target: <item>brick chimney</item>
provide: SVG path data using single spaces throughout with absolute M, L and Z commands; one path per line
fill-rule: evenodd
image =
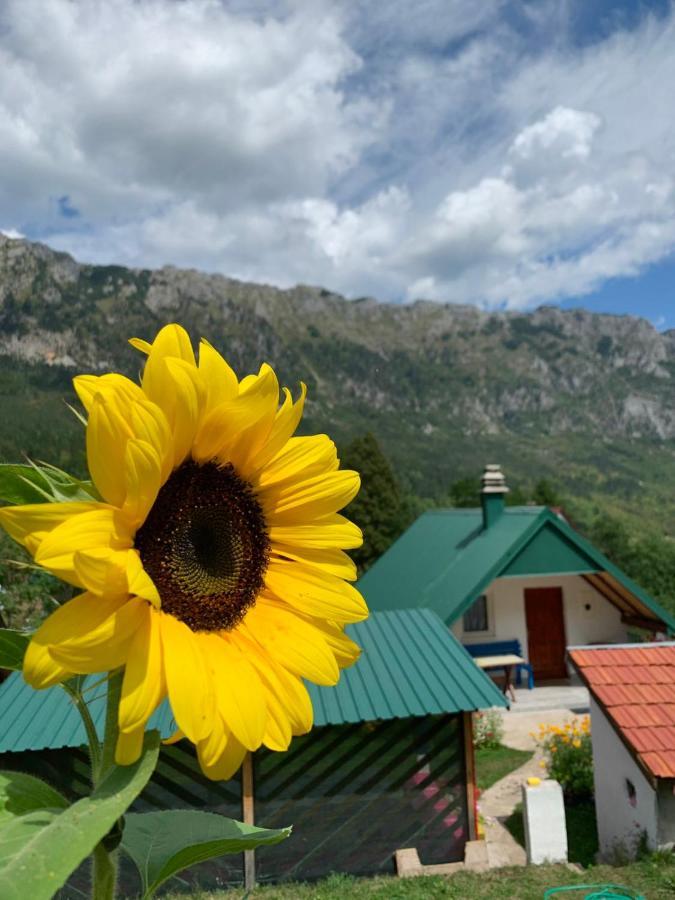
M 499 519 L 503 512 L 505 504 L 505 496 L 509 491 L 499 464 L 487 464 L 481 480 L 481 503 L 483 515 L 483 527 L 485 531 L 493 526 Z

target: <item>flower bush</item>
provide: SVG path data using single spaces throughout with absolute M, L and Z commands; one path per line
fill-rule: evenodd
M 559 782 L 563 789 L 566 799 L 575 802 L 592 798 L 594 790 L 592 749 L 590 725 L 590 718 L 586 716 L 580 720 L 576 719 L 562 726 L 540 724 L 538 734 L 533 734 L 545 754 L 541 764 L 546 770 L 549 777 Z
M 503 725 L 500 713 L 496 710 L 488 710 L 484 712 L 478 712 L 474 714 L 473 727 L 473 739 L 474 747 L 479 748 L 495 748 L 500 746 L 503 738 Z

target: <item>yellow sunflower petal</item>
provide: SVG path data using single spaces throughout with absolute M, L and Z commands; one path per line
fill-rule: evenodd
M 297 428 L 302 417 L 307 390 L 305 384 L 301 382 L 301 394 L 299 399 L 293 404 L 291 392 L 286 388 L 284 389 L 285 399 L 283 404 L 276 414 L 271 430 L 265 444 L 257 453 L 252 455 L 249 465 L 252 471 L 259 471 L 284 448 Z
M 130 644 L 123 682 L 119 710 L 119 726 L 122 731 L 129 732 L 143 727 L 166 694 L 166 685 L 163 666 L 159 614 L 145 603 L 139 617 L 139 622 Z
M 277 526 L 270 527 L 269 534 L 274 547 L 277 543 L 291 547 L 317 549 L 337 548 L 350 549 L 360 547 L 363 541 L 362 531 L 357 526 L 341 515 L 336 514 L 315 520 L 310 524 L 301 524 Z
M 93 673 L 105 670 L 112 670 L 124 664 L 128 656 L 131 637 L 139 626 L 143 610 L 147 602 L 132 597 L 130 600 L 123 600 L 120 606 L 103 619 L 97 622 L 94 614 L 84 609 L 79 610 L 83 617 L 85 613 L 89 627 L 71 638 L 50 644 L 50 653 L 58 663 L 78 673 Z M 103 607 L 113 601 L 106 598 L 91 596 L 90 605 Z
M 143 387 L 151 401 L 157 404 L 165 414 L 173 439 L 173 467 L 180 465 L 190 452 L 197 428 L 205 395 L 205 391 L 199 372 L 194 366 L 182 359 L 169 357 L 159 359 L 156 366 L 152 368 L 152 378 L 148 381 L 144 372 Z M 146 374 L 153 358 L 152 354 L 146 365 Z
M 35 689 L 43 689 L 64 681 L 72 677 L 73 673 L 57 663 L 50 654 L 48 647 L 32 639 L 26 651 L 23 664 L 23 674 L 26 682 Z
M 360 486 L 360 478 L 357 472 L 347 470 L 340 470 L 313 478 L 295 485 L 290 485 L 281 491 L 270 488 L 261 490 L 257 495 L 266 513 L 267 521 L 271 526 L 280 525 L 299 524 L 334 513 L 347 505 L 356 495 Z
M 130 411 L 131 424 L 134 435 L 152 446 L 160 459 L 161 479 L 162 484 L 166 481 L 173 467 L 174 455 L 173 439 L 168 421 L 162 409 L 156 404 L 144 397 L 142 401 L 132 404 Z
M 90 410 L 86 433 L 87 461 L 90 474 L 95 485 L 102 497 L 110 504 L 121 507 L 126 495 L 124 472 L 124 462 L 126 443 L 133 435 L 128 421 L 110 400 L 100 393 L 94 396 Z
M 128 584 L 126 574 L 127 554 L 134 551 L 114 550 L 108 547 L 98 547 L 87 551 L 76 550 L 73 557 L 73 565 L 78 582 L 89 591 L 97 595 L 110 594 L 120 595 L 128 592 Z
M 117 765 L 130 765 L 136 762 L 139 758 L 141 754 L 144 740 L 145 727 L 141 726 L 134 731 L 128 732 L 119 732 L 116 746 L 115 757 L 115 761 Z
M 263 447 L 272 427 L 278 404 L 279 394 L 278 382 L 271 368 L 262 366 L 260 374 L 235 398 L 218 405 L 205 417 L 196 437 L 192 453 L 194 459 L 203 462 L 216 458 L 224 463 L 231 462 L 239 472 L 243 471 L 249 459 Z
M 237 396 L 239 388 L 237 376 L 218 351 L 207 341 L 202 338 L 199 349 L 199 370 L 202 375 L 206 390 L 205 413 L 209 412 L 221 403 L 230 401 Z
M 229 640 L 227 635 L 202 634 L 200 638 L 205 648 L 205 655 L 211 672 L 215 693 L 216 707 L 227 727 L 247 749 L 254 750 L 259 747 L 265 730 L 266 714 L 265 698 L 257 673 L 238 648 Z
M 87 641 L 92 632 L 98 632 L 103 623 L 111 619 L 125 602 L 125 598 L 102 598 L 86 593 L 73 598 L 53 612 L 34 634 L 27 650 L 23 667 L 25 680 L 34 688 L 43 688 L 63 680 L 79 669 L 70 665 L 63 657 L 58 658 L 54 651 L 56 647 L 70 643 L 71 647 L 76 647 L 79 641 Z M 97 655 L 96 664 L 90 671 L 100 671 L 105 665 L 98 666 L 99 656 Z
M 147 600 L 155 607 L 159 609 L 161 605 L 160 595 L 155 585 L 150 576 L 144 568 L 137 550 L 127 550 L 126 568 L 126 572 L 128 583 L 128 592 Z
M 98 547 L 85 551 L 76 551 L 73 558 L 74 569 L 79 583 L 92 593 L 100 595 L 107 594 L 130 594 L 144 598 L 158 608 L 161 606 L 159 594 L 152 580 L 143 567 L 138 551 L 134 549 L 118 550 L 102 547 Z
M 350 557 L 342 550 L 335 548 L 314 549 L 308 548 L 299 549 L 275 543 L 271 552 L 271 559 L 292 559 L 321 572 L 325 572 L 338 578 L 353 581 L 357 579 L 357 570 L 356 565 Z
M 312 624 L 321 631 L 328 645 L 334 654 L 338 665 L 340 669 L 347 668 L 354 664 L 360 657 L 361 653 L 361 649 L 344 631 L 341 627 L 325 620 L 316 618 L 312 620 Z
M 146 355 L 149 355 L 152 349 L 152 344 L 146 340 L 139 338 L 129 338 L 128 343 L 133 347 Z
M 64 522 L 83 513 L 92 512 L 101 509 L 109 509 L 106 505 L 94 501 L 90 502 L 80 502 L 48 503 L 13 506 L 0 508 L 0 524 L 15 541 L 24 545 L 33 554 L 46 535 Z
M 160 621 L 165 674 L 170 703 L 174 716 L 179 727 L 194 744 L 207 737 L 210 731 L 213 713 L 213 696 L 209 674 L 206 664 L 200 635 L 193 633 L 187 625 L 169 614 L 160 613 Z
M 296 483 L 321 474 L 335 471 L 339 465 L 335 443 L 324 434 L 305 437 L 293 437 L 289 439 L 283 449 L 268 463 L 263 468 L 257 477 L 258 484 L 263 488 L 274 485 L 280 488 L 289 482 Z
M 269 563 L 265 578 L 265 585 L 271 592 L 291 606 L 309 615 L 332 620 L 343 623 L 361 621 L 368 617 L 368 609 L 361 595 L 352 585 L 340 579 L 294 561 L 284 561 L 272 558 Z
M 162 743 L 166 745 L 172 745 L 176 743 L 185 738 L 185 734 L 180 729 L 176 729 L 169 737 L 164 739 Z
M 101 376 L 91 375 L 84 375 L 76 376 L 73 380 L 73 385 L 80 400 L 86 411 L 89 412 L 93 403 L 96 394 L 107 394 L 114 398 L 120 397 L 124 401 L 129 403 L 142 401 L 144 397 L 142 389 L 127 377 L 116 373 L 108 373 Z M 122 405 L 119 401 L 118 405 Z
M 155 368 L 161 359 L 174 358 L 182 359 L 194 367 L 196 363 L 191 341 L 188 334 L 182 326 L 173 323 L 165 326 L 159 331 L 151 345 L 146 342 L 136 338 L 131 341 L 133 346 L 147 353 L 149 357 L 147 361 L 143 376 L 143 388 L 147 388 L 145 382 L 148 378 L 152 383 L 155 373 Z M 154 389 L 158 385 L 150 384 L 148 386 Z
M 271 749 L 284 749 L 279 746 L 273 746 L 268 741 L 283 743 L 282 735 L 285 734 L 285 719 L 290 725 L 291 733 L 296 735 L 307 733 L 311 729 L 313 722 L 313 710 L 311 700 L 305 686 L 300 678 L 290 673 L 286 668 L 267 653 L 263 647 L 249 636 L 244 629 L 238 629 L 231 634 L 231 638 L 241 649 L 258 673 L 265 691 L 268 714 L 267 730 L 263 742 Z
M 216 762 L 210 765 L 205 760 L 202 753 L 201 744 L 197 747 L 200 765 L 205 775 L 210 779 L 216 781 L 227 780 L 233 776 L 241 766 L 247 751 L 245 747 L 239 743 L 233 735 L 228 735 L 224 752 Z
M 36 562 L 64 580 L 75 585 L 81 584 L 74 565 L 74 552 L 91 550 L 97 548 L 127 549 L 131 547 L 133 539 L 128 526 L 116 509 L 100 505 L 99 508 L 73 516 L 60 524 L 45 536 L 35 554 Z
M 339 678 L 339 671 L 335 658 L 320 631 L 292 612 L 261 596 L 256 602 L 255 606 L 247 613 L 244 624 L 254 639 L 275 659 L 290 671 L 299 676 L 323 685 L 335 685 Z
M 122 510 L 131 523 L 136 527 L 140 526 L 145 519 L 156 499 L 161 485 L 161 461 L 155 449 L 147 442 L 133 437 L 127 442 L 124 455 L 124 468 L 125 498 Z
M 202 741 L 198 744 L 198 756 L 202 764 L 207 767 L 211 767 L 215 765 L 220 758 L 224 755 L 228 739 L 228 734 L 220 717 L 215 715 L 212 725 L 214 725 L 209 735 Z

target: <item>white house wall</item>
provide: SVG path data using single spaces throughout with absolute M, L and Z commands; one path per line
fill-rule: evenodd
M 654 790 L 604 714 L 595 700 L 591 696 L 590 707 L 594 771 L 595 801 L 600 851 L 603 858 L 610 861 L 624 853 L 633 854 L 642 833 L 646 833 L 649 848 L 657 847 L 657 796 Z M 627 779 L 635 788 L 635 805 L 631 805 L 627 788 Z
M 621 623 L 620 612 L 581 576 L 571 575 L 555 576 L 537 576 L 496 579 L 487 590 L 490 625 L 490 632 L 463 633 L 461 617 L 452 627 L 452 631 L 459 640 L 467 644 L 503 640 L 519 639 L 524 656 L 528 658 L 528 647 L 525 611 L 524 592 L 526 588 L 557 587 L 562 588 L 566 641 L 568 646 L 602 643 L 625 642 L 628 637 L 626 627 Z

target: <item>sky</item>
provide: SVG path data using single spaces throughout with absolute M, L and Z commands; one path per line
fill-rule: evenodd
M 675 6 L 664 0 L 367 0 L 1 0 L 0 19 L 0 230 L 68 251 L 81 261 L 147 267 L 173 264 L 276 285 L 317 284 L 351 297 L 370 296 L 396 303 L 424 299 L 522 311 L 547 303 L 647 316 L 659 329 L 675 325 Z

